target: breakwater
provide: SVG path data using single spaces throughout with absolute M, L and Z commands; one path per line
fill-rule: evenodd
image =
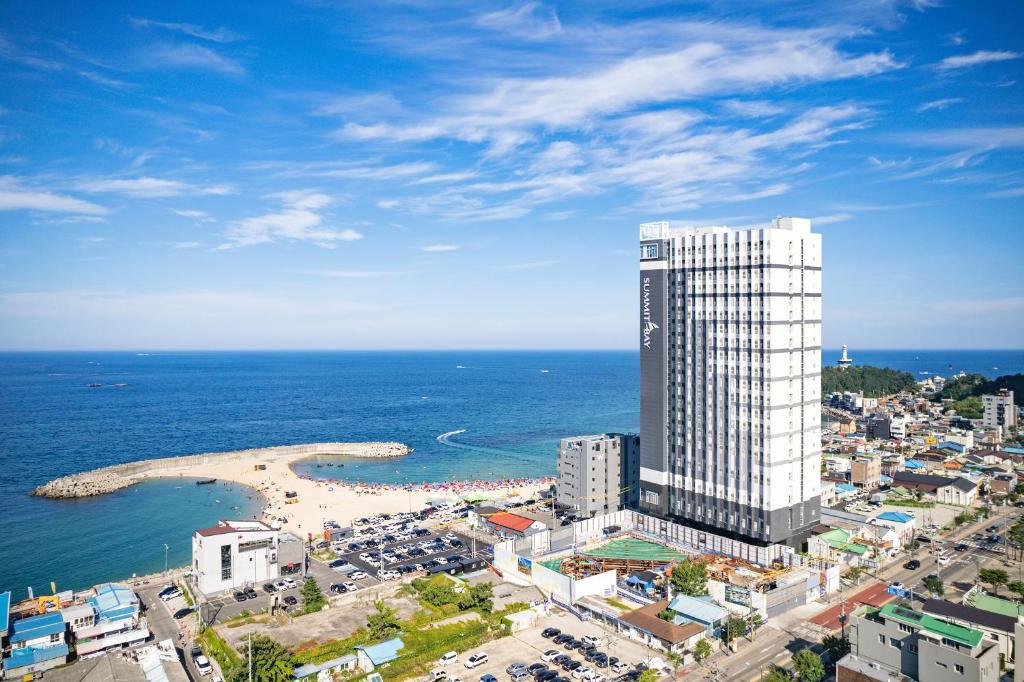
M 411 448 L 401 443 L 393 442 L 375 442 L 353 443 L 326 442 L 250 449 L 224 452 L 218 452 L 144 460 L 109 466 L 60 477 L 35 488 L 31 494 L 35 496 L 57 499 L 81 498 L 107 494 L 147 479 L 180 476 L 193 467 L 232 461 L 249 461 L 254 465 L 282 461 L 290 462 L 307 457 L 328 455 L 361 458 L 382 458 L 401 457 L 411 452 Z

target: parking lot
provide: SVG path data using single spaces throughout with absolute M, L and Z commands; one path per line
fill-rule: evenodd
M 467 558 L 472 555 L 473 539 L 458 531 L 425 529 L 414 521 L 407 521 L 402 531 L 403 519 L 389 520 L 382 523 L 366 524 L 358 528 L 359 536 L 336 542 L 335 547 L 341 550 L 330 552 L 336 559 L 325 561 L 310 557 L 305 574 L 315 578 L 323 593 L 357 591 L 381 583 L 378 575 L 385 571 L 393 579 L 405 574 L 413 574 L 456 557 Z M 275 595 L 285 610 L 301 609 L 301 587 L 304 580 L 303 572 L 253 586 L 247 591 L 241 589 L 212 596 L 204 600 L 204 614 L 208 622 L 222 622 L 240 615 L 245 611 L 255 613 L 268 610 Z M 477 555 L 490 558 L 494 550 L 488 543 L 476 540 Z M 270 584 L 276 584 L 277 588 L 270 590 Z
M 456 676 L 463 680 L 475 680 L 489 673 L 499 680 L 511 679 L 506 670 L 511 664 L 518 663 L 527 666 L 542 663 L 557 673 L 560 678 L 581 679 L 577 670 L 576 675 L 560 666 L 542 659 L 546 651 L 557 650 L 559 655 L 566 655 L 595 673 L 594 679 L 617 679 L 626 674 L 613 672 L 610 667 L 598 668 L 592 663 L 587 662 L 579 651 L 570 651 L 542 636 L 542 632 L 550 626 L 579 639 L 589 635 L 596 638 L 598 650 L 618 659 L 631 671 L 639 663 L 646 665 L 651 659 L 653 652 L 641 644 L 621 637 L 591 622 L 583 622 L 571 615 L 556 609 L 540 625 L 522 631 L 517 634 L 460 654 L 458 661 L 443 668 L 451 676 Z M 486 663 L 470 670 L 465 669 L 465 661 L 469 656 L 480 651 L 486 652 L 489 656 Z

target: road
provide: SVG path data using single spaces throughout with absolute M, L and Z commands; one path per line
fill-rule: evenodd
M 193 682 L 202 679 L 189 654 L 192 643 L 179 637 L 182 633 L 177 622 L 172 615 L 170 607 L 157 596 L 164 585 L 157 585 L 137 588 L 137 593 L 144 607 L 150 629 L 156 641 L 168 639 L 174 642 L 178 655 L 184 666 L 189 679 Z

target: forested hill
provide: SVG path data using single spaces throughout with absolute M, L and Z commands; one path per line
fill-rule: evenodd
M 1014 391 L 1015 401 L 1019 404 L 1022 396 L 1024 396 L 1024 374 L 1004 375 L 991 380 L 980 374 L 968 374 L 962 377 L 948 381 L 938 394 L 936 399 L 949 399 L 958 401 L 968 397 L 994 393 L 997 389 L 1006 388 Z
M 824 397 L 833 392 L 862 392 L 865 397 L 881 397 L 905 391 L 910 392 L 917 392 L 919 387 L 913 375 L 907 372 L 870 366 L 853 366 L 843 369 L 827 365 L 823 370 L 821 379 L 822 395 Z

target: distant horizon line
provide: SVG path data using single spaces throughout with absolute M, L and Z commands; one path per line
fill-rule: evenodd
M 383 349 L 361 348 L 88 348 L 66 349 L 53 348 L 35 349 L 0 349 L 0 354 L 21 353 L 140 353 L 148 354 L 171 353 L 382 353 L 476 353 L 499 352 L 634 352 L 639 353 L 640 348 L 503 348 L 393 348 Z M 919 348 L 869 347 L 852 347 L 848 345 L 848 350 L 856 361 L 856 352 L 896 351 L 901 352 L 1024 352 L 1024 348 L 937 348 L 923 347 Z M 842 346 L 822 348 L 822 351 L 842 351 Z

